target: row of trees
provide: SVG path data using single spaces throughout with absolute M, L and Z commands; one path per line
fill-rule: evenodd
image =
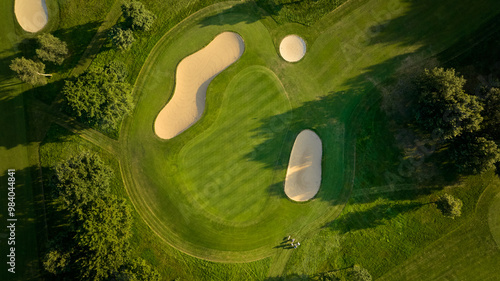
M 55 168 L 55 175 L 52 185 L 55 191 L 55 203 L 66 216 L 68 224 L 50 243 L 51 247 L 45 257 L 44 268 L 59 280 L 159 280 L 159 274 L 143 260 L 131 256 L 129 239 L 132 235 L 131 229 L 132 225 L 131 209 L 124 199 L 118 198 L 110 193 L 110 183 L 114 173 L 96 154 L 84 152 L 58 164 Z
M 36 50 L 37 57 L 35 60 L 23 58 L 16 58 L 11 62 L 10 67 L 16 74 L 19 79 L 32 85 L 43 85 L 47 83 L 46 78 L 53 76 L 50 74 L 45 74 L 45 64 L 39 60 L 56 64 L 61 65 L 68 54 L 67 44 L 56 37 L 48 33 L 44 33 L 36 37 L 36 41 L 38 46 Z
M 148 31 L 152 26 L 156 18 L 154 14 L 145 8 L 145 6 L 140 2 L 135 0 L 131 0 L 124 3 L 121 7 L 123 15 L 123 21 L 113 27 L 110 31 L 110 35 L 113 45 L 122 50 L 128 50 L 135 41 L 134 32 L 141 31 Z
M 464 87 L 466 81 L 463 77 L 456 74 L 454 69 L 433 68 L 425 70 L 416 81 L 417 96 L 414 114 L 414 124 L 425 134 L 431 134 L 440 138 L 443 146 L 448 148 L 450 160 L 454 162 L 459 172 L 463 174 L 479 174 L 493 168 L 500 160 L 500 150 L 497 144 L 500 140 L 500 89 L 493 87 L 482 89 L 482 96 L 477 96 L 466 93 Z

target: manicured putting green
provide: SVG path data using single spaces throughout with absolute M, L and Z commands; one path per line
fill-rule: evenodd
M 255 66 L 247 68 L 234 77 L 228 86 L 221 107 L 220 115 L 211 127 L 186 144 L 180 153 L 180 167 L 185 180 L 187 189 L 186 196 L 194 199 L 202 210 L 217 217 L 221 220 L 240 223 L 254 221 L 268 209 L 274 209 L 267 188 L 280 179 L 280 174 L 271 169 L 265 169 L 263 163 L 257 163 L 251 159 L 255 147 L 266 141 L 266 136 L 258 133 L 264 119 L 291 110 L 290 104 L 283 88 L 272 72 L 264 67 Z M 283 126 L 287 126 L 288 120 L 283 120 Z M 281 151 L 275 151 L 277 159 Z

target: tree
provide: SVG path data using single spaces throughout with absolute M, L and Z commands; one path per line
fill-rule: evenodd
M 479 174 L 487 171 L 493 168 L 496 162 L 500 161 L 500 150 L 494 141 L 468 134 L 458 137 L 450 142 L 450 155 L 459 172 L 463 174 Z
M 36 53 L 39 58 L 43 60 L 55 63 L 61 65 L 68 53 L 67 44 L 56 37 L 48 33 L 45 33 L 37 36 L 37 40 L 39 45 L 39 49 L 36 49 Z
M 447 194 L 443 194 L 438 198 L 437 205 L 443 214 L 444 215 L 452 218 L 459 217 L 461 214 L 461 209 L 463 204 L 461 200 L 452 196 L 453 195 Z
M 484 122 L 484 131 L 495 140 L 500 140 L 500 89 L 493 87 L 487 91 L 485 96 L 483 100 L 484 100 L 484 110 L 483 115 L 484 119 L 483 124 Z
M 416 108 L 416 123 L 429 132 L 431 132 L 436 129 L 441 131 L 444 139 L 448 140 L 458 136 L 463 133 L 474 132 L 480 129 L 480 124 L 483 119 L 481 115 L 483 108 L 477 97 L 468 94 L 462 89 L 466 81 L 462 76 L 457 76 L 454 69 L 435 68 L 431 70 L 426 69 L 418 81 L 417 84 L 419 91 L 419 95 Z
M 42 85 L 47 84 L 46 77 L 51 77 L 51 74 L 44 74 L 45 66 L 42 62 L 36 62 L 32 60 L 22 57 L 13 59 L 10 65 L 10 69 L 17 73 L 17 77 L 22 81 L 34 85 Z
M 98 155 L 88 152 L 84 152 L 62 162 L 55 167 L 56 175 L 56 185 L 58 193 L 58 199 L 64 208 L 76 213 L 76 210 L 80 210 L 86 205 L 91 203 L 104 194 L 109 193 L 109 185 L 110 181 L 113 176 L 113 171 L 102 161 Z
M 113 27 L 115 28 L 112 28 L 109 35 L 111 38 L 113 45 L 122 50 L 126 50 L 130 49 L 131 45 L 135 42 L 135 38 L 133 34 L 133 31 L 129 29 L 125 30 L 118 27 Z
M 92 202 L 87 210 L 79 215 L 76 224 L 80 226 L 74 237 L 77 246 L 75 250 L 77 268 L 80 268 L 80 276 L 87 280 L 102 280 L 106 278 L 125 264 L 128 259 L 129 246 L 129 240 L 131 236 L 131 230 L 132 220 L 130 208 L 124 199 L 119 199 L 111 195 L 101 195 Z
M 156 18 L 154 14 L 145 8 L 143 4 L 138 1 L 133 0 L 125 2 L 121 7 L 123 14 L 125 18 L 127 23 L 133 30 L 137 30 L 148 31 L 151 27 Z
M 92 124 L 96 124 L 104 128 L 116 128 L 124 115 L 132 109 L 131 87 L 128 83 L 124 82 L 124 78 L 121 74 L 121 70 L 117 70 L 113 65 L 109 65 L 103 68 L 97 67 L 90 70 L 81 75 L 74 81 L 66 81 L 63 92 L 68 104 L 76 115 L 85 119 Z
M 348 271 L 348 272 L 347 276 L 349 281 L 371 281 L 372 279 L 372 277 L 368 271 L 368 270 L 358 265 L 354 265 L 352 269 Z
M 66 270 L 69 263 L 70 258 L 70 254 L 66 252 L 67 253 L 63 253 L 57 249 L 53 249 L 55 250 L 51 250 L 47 255 L 46 253 L 45 259 L 43 263 L 45 270 L 55 275 L 63 273 Z
M 142 259 L 133 259 L 123 266 L 120 269 L 115 275 L 115 279 L 119 281 L 156 281 L 160 280 L 160 274 L 144 260 Z

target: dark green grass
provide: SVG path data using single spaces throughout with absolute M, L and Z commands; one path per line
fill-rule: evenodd
M 318 20 L 338 7 L 343 4 L 347 0 L 309 0 L 301 1 L 279 0 L 257 0 L 256 3 L 263 9 L 272 16 L 275 21 L 282 24 L 291 22 L 309 26 L 313 24 Z

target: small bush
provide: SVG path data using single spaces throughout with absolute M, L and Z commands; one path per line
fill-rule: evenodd
M 463 204 L 461 200 L 452 196 L 453 195 L 447 194 L 445 194 L 440 196 L 437 202 L 438 207 L 444 215 L 452 218 L 459 217 L 461 214 L 461 209 Z

